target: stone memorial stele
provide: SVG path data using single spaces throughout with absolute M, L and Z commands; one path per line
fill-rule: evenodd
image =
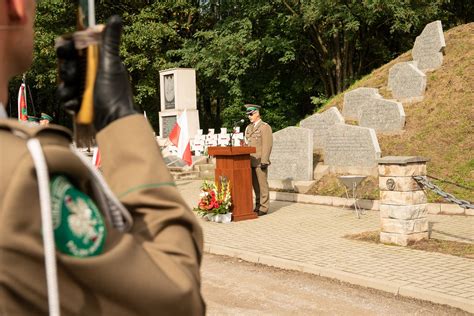
M 360 108 L 358 122 L 359 126 L 373 128 L 378 133 L 395 133 L 403 130 L 405 123 L 405 114 L 403 106 L 400 102 L 385 99 L 373 98 L 372 100 Z
M 174 68 L 160 71 L 160 98 L 161 110 L 159 113 L 160 137 L 167 138 L 177 119 L 181 114 L 185 113 L 187 119 L 189 135 L 195 135 L 199 127 L 199 117 L 197 108 L 196 93 L 196 83 L 195 70 L 187 68 Z
M 323 149 L 324 145 L 328 132 L 329 127 L 337 123 L 345 123 L 344 118 L 336 107 L 332 107 L 321 113 L 314 114 L 310 117 L 306 118 L 300 122 L 300 127 L 311 129 L 313 132 L 313 149 Z
M 388 88 L 392 91 L 392 97 L 404 103 L 407 102 L 413 102 L 422 101 L 426 88 L 427 81 L 426 76 L 423 72 L 418 69 L 415 63 L 403 62 L 404 63 L 395 64 L 389 71 L 389 76 L 390 80 Z
M 446 46 L 441 21 L 438 20 L 427 24 L 420 35 L 416 39 L 412 51 L 413 60 L 417 61 L 419 69 L 424 72 L 434 70 L 442 66 L 445 46 Z
M 309 181 L 313 180 L 313 130 L 299 127 L 288 127 L 277 132 L 273 133 L 273 146 L 270 158 L 271 164 L 268 170 L 268 179 L 273 180 L 300 180 Z
M 358 120 L 358 112 L 361 106 L 365 104 L 372 98 L 382 98 L 382 96 L 378 93 L 378 89 L 374 88 L 361 87 L 350 91 L 344 94 L 344 98 L 343 109 L 342 114 L 345 119 Z
M 397 75 L 399 70 L 405 67 L 405 63 L 412 64 L 415 66 L 417 66 L 417 62 L 415 61 L 409 61 L 407 62 L 401 62 L 397 63 L 390 68 L 389 71 L 387 88 L 390 92 L 391 90 L 391 86 L 393 85 L 393 81 L 394 79 Z
M 329 131 L 324 148 L 324 164 L 329 166 L 331 172 L 342 173 L 342 172 L 356 174 L 373 174 L 377 166 L 377 161 L 380 157 L 381 153 L 375 130 L 371 128 L 342 124 L 336 124 L 329 129 Z

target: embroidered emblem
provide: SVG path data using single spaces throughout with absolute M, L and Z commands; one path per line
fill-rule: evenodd
M 98 255 L 102 252 L 106 235 L 105 225 L 102 216 L 97 207 L 90 197 L 85 194 L 74 187 L 66 177 L 61 175 L 57 175 L 52 177 L 50 185 L 51 189 L 51 198 L 53 225 L 56 245 L 57 249 L 62 253 L 78 257 L 86 257 Z

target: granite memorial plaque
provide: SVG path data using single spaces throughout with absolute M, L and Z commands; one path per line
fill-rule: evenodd
M 356 126 L 343 124 L 334 124 L 329 131 L 324 149 L 324 162 L 331 167 L 367 167 L 371 168 L 377 166 L 377 159 L 380 158 L 381 152 L 377 138 L 374 129 L 370 128 Z
M 419 69 L 424 72 L 437 69 L 442 66 L 443 60 L 444 48 L 446 47 L 441 21 L 438 20 L 427 24 L 420 35 L 416 39 L 412 51 L 413 60 L 417 61 Z
M 302 180 L 309 181 L 313 180 L 313 130 L 299 127 L 288 127 L 273 134 L 273 146 L 270 158 L 271 164 L 268 171 L 268 179 L 277 180 Z
M 332 107 L 323 112 L 315 114 L 305 119 L 300 122 L 300 127 L 307 128 L 313 130 L 313 149 L 323 149 L 324 145 L 328 132 L 328 128 L 333 125 L 337 123 L 345 123 L 344 119 L 339 111 L 336 107 Z
M 373 98 L 372 101 L 362 106 L 359 112 L 359 126 L 373 128 L 376 132 L 387 133 L 393 133 L 401 131 L 405 125 L 405 114 L 402 103 L 384 99 Z
M 397 75 L 401 68 L 406 67 L 405 63 L 406 64 L 412 64 L 417 67 L 417 62 L 415 61 L 410 61 L 406 62 L 401 62 L 397 63 L 390 68 L 389 71 L 387 88 L 390 92 L 391 90 L 391 86 L 393 85 L 394 81 L 393 82 L 394 79 Z
M 414 63 L 406 62 L 395 64 L 389 71 L 389 76 L 390 80 L 388 89 L 392 91 L 392 96 L 396 99 L 403 102 L 408 102 L 421 101 L 423 98 L 427 82 L 426 75 L 421 71 L 420 71 Z
M 362 87 L 363 88 L 358 88 L 348 92 L 344 94 L 344 99 L 342 115 L 343 115 L 345 119 L 358 120 L 358 114 L 359 108 L 365 104 L 371 98 L 382 98 L 382 96 L 378 93 L 378 89 L 374 88 L 370 88 Z
M 165 138 L 166 138 L 170 135 L 169 134 L 173 128 L 177 121 L 177 117 L 174 115 L 170 116 L 164 116 L 162 117 L 163 127 L 163 133 L 162 137 Z

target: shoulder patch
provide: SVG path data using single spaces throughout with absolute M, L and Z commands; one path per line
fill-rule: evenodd
M 56 175 L 52 177 L 50 184 L 51 193 L 52 217 L 56 247 L 59 251 L 65 254 L 77 257 L 87 257 L 99 255 L 102 252 L 105 241 L 106 233 L 106 229 L 103 218 L 96 205 L 90 197 L 73 186 L 66 176 L 60 175 Z

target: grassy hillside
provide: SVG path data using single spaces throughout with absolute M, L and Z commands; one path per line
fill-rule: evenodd
M 382 157 L 392 155 L 402 156 L 409 155 L 429 157 L 430 161 L 428 165 L 428 175 L 459 184 L 455 185 L 440 181 L 432 181 L 453 195 L 474 202 L 474 22 L 450 29 L 445 34 L 446 46 L 444 60 L 442 67 L 434 71 L 427 73 L 427 87 L 423 101 L 416 103 L 404 104 L 406 116 L 406 128 L 400 135 L 392 136 L 378 136 L 379 143 L 382 151 Z M 387 90 L 388 74 L 389 70 L 395 63 L 411 60 L 411 52 L 407 52 L 363 78 L 350 87 L 347 91 L 360 87 L 369 87 L 378 88 L 381 95 L 388 99 L 392 98 L 391 93 Z M 343 98 L 342 93 L 329 101 L 319 112 L 323 111 L 332 106 L 336 106 L 342 112 Z M 430 195 L 430 201 L 440 200 L 434 195 Z

